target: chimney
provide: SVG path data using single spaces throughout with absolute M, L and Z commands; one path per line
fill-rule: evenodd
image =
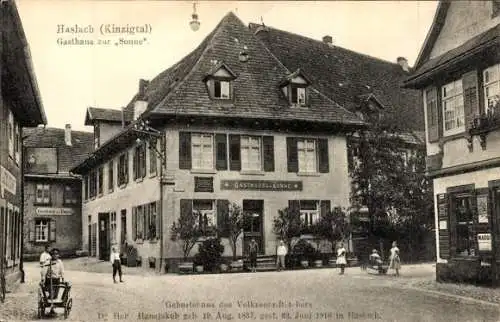
M 141 114 L 145 112 L 147 108 L 148 102 L 146 101 L 145 94 L 148 84 L 149 86 L 149 81 L 140 78 L 139 83 L 139 89 L 136 101 L 134 103 L 134 120 L 137 120 Z
M 65 130 L 64 134 L 65 144 L 68 146 L 72 146 L 71 129 L 71 124 L 66 124 L 65 126 Z
M 404 57 L 398 57 L 397 60 L 397 62 L 405 72 L 409 72 L 409 67 L 407 59 Z
M 327 35 L 322 38 L 323 43 L 328 45 L 331 46 L 333 45 L 333 40 L 331 36 Z

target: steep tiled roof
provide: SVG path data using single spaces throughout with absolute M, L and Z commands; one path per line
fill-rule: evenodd
M 57 128 L 48 128 L 38 127 L 36 128 L 27 128 L 23 129 L 25 139 L 24 144 L 27 147 L 54 147 L 58 148 L 58 161 L 59 167 L 58 172 L 68 172 L 75 166 L 87 158 L 93 152 L 93 133 L 78 131 L 71 131 L 72 142 L 72 146 L 65 145 L 65 130 Z
M 421 106 L 421 96 L 419 91 L 404 89 L 400 87 L 402 82 L 408 75 L 399 64 L 389 62 L 336 46 L 332 46 L 316 40 L 299 35 L 269 27 L 251 23 L 249 27 L 266 46 L 288 69 L 293 70 L 300 68 L 307 74 L 316 88 L 331 99 L 350 110 L 355 110 L 359 103 L 359 96 L 373 93 L 376 98 L 384 107 L 383 112 L 398 125 L 401 130 L 424 130 L 424 118 Z
M 151 81 L 145 93 L 149 103 L 149 112 L 153 114 L 198 115 L 247 118 L 261 118 L 275 120 L 299 120 L 317 122 L 359 124 L 363 123 L 355 114 L 348 111 L 339 105 L 332 99 L 320 93 L 313 82 L 308 98 L 310 106 L 301 108 L 291 108 L 279 87 L 280 81 L 293 72 L 279 62 L 239 19 L 230 12 L 193 52 Z M 203 80 L 214 66 L 222 62 L 238 76 L 234 81 L 234 101 L 222 103 L 210 99 L 206 86 Z M 250 59 L 244 63 L 239 61 L 239 54 L 245 47 Z M 132 103 L 126 109 L 133 109 Z
M 96 120 L 114 122 L 122 122 L 122 110 L 110 109 L 99 108 L 93 107 L 88 107 L 85 120 L 85 125 L 92 125 L 92 122 Z M 133 115 L 128 111 L 124 113 L 124 117 L 126 123 L 132 121 Z

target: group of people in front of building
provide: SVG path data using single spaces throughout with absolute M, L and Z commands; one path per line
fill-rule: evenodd
M 399 271 L 401 268 L 400 252 L 396 241 L 394 241 L 390 250 L 389 265 L 389 269 L 394 270 L 396 276 L 399 276 Z M 276 249 L 276 268 L 278 272 L 285 268 L 285 258 L 288 253 L 287 248 L 283 240 L 280 240 Z M 340 242 L 337 251 L 336 265 L 340 268 L 339 274 L 342 275 L 345 273 L 345 268 L 347 264 L 347 251 L 344 246 L 344 242 Z M 257 268 L 257 257 L 259 250 L 258 244 L 255 239 L 252 239 L 248 247 L 250 267 L 251 272 L 256 272 Z M 370 262 L 373 262 L 380 267 L 383 262 L 381 257 L 375 248 L 370 256 Z

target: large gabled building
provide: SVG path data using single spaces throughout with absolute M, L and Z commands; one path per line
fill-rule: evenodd
M 491 281 L 496 269 L 497 275 L 500 256 L 500 116 L 500 1 L 440 1 L 432 25 L 418 57 L 414 72 L 405 82 L 405 87 L 421 90 L 424 104 L 421 109 L 426 114 L 427 175 L 433 179 L 437 252 L 436 276 L 440 280 L 472 281 Z
M 0 249 L 0 263 L 6 270 L 0 269 L 0 274 L 5 273 L 8 287 L 22 275 L 22 247 L 23 225 L 22 186 L 22 148 L 23 128 L 47 123 L 32 65 L 29 49 L 15 2 L 9 0 L 0 2 L 0 18 L 1 23 L 0 31 L 2 35 L 0 49 L 1 88 L 0 95 Z
M 272 231 L 273 219 L 281 208 L 290 207 L 299 211 L 305 221 L 310 222 L 335 205 L 348 207 L 350 190 L 346 135 L 363 127 L 364 123 L 356 114 L 346 109 L 319 90 L 309 74 L 305 74 L 300 67 L 290 69 L 283 65 L 248 28 L 233 13 L 229 13 L 193 52 L 149 82 L 141 80 L 138 92 L 123 112 L 133 115 L 132 123 L 98 147 L 90 157 L 71 171 L 84 176 L 83 241 L 93 255 L 105 259 L 112 245 L 136 249 L 143 263 L 165 259 L 172 265 L 182 257 L 180 244 L 170 241 L 170 227 L 182 212 L 203 214 L 199 225 L 206 226 L 208 235 L 212 226 L 222 228 L 227 215 L 229 202 L 236 202 L 253 215 L 253 223 L 247 227 L 238 245 L 238 254 L 251 237 L 259 241 L 262 254 L 275 255 L 276 237 Z M 161 131 L 161 139 L 154 143 L 133 125 L 139 124 L 146 119 L 149 126 Z M 230 255 L 231 251 L 224 237 L 225 255 Z M 162 157 L 157 158 L 156 149 Z

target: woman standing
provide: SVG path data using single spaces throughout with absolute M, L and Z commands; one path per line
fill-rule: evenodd
M 397 246 L 397 244 L 395 240 L 392 244 L 392 247 L 390 251 L 390 269 L 394 269 L 396 273 L 394 274 L 397 276 L 399 276 L 399 271 L 401 267 L 401 265 L 399 253 L 399 249 Z
M 337 256 L 336 263 L 338 267 L 339 265 L 341 270 L 339 274 L 339 275 L 343 275 L 344 273 L 345 267 L 347 263 L 346 258 L 346 250 L 344 247 L 344 246 L 343 242 L 340 242 L 339 247 L 337 250 Z
M 252 239 L 249 245 L 249 251 L 250 267 L 252 272 L 256 272 L 257 260 L 258 249 L 258 245 L 254 238 Z

